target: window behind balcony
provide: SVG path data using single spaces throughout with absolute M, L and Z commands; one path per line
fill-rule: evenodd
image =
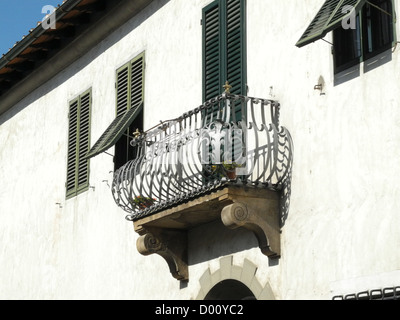
M 228 80 L 231 87 L 230 93 L 240 95 L 247 95 L 247 69 L 246 46 L 246 0 L 216 0 L 203 9 L 202 25 L 203 27 L 203 101 L 208 101 L 216 97 L 225 91 L 224 86 Z M 221 115 L 220 106 L 216 105 L 203 114 L 203 120 L 206 125 L 215 120 Z M 230 117 L 230 121 L 237 122 L 242 120 L 244 111 L 239 100 L 232 108 L 232 113 Z M 242 152 L 242 147 L 236 144 L 232 146 L 232 154 L 231 158 L 236 159 Z M 209 153 L 213 150 L 209 145 Z M 209 162 L 218 161 L 209 159 Z M 220 151 L 224 153 L 224 148 Z
M 207 101 L 221 94 L 224 90 L 223 86 L 227 80 L 232 87 L 231 93 L 245 95 L 246 89 L 247 74 L 246 67 L 246 0 L 216 0 L 203 9 L 203 17 L 202 21 L 203 29 L 203 101 Z M 241 118 L 241 109 L 239 105 L 236 109 L 237 119 Z
M 69 109 L 69 126 L 68 143 L 67 166 L 67 173 L 66 192 L 67 198 L 73 197 L 84 191 L 88 190 L 89 184 L 89 160 L 85 158 L 90 146 L 90 133 L 91 111 L 91 90 L 84 93 L 77 98 L 70 102 Z

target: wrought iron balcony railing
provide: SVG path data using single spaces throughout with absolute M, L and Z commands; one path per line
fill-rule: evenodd
M 289 181 L 293 156 L 292 140 L 289 131 L 280 125 L 279 120 L 280 104 L 275 101 L 225 93 L 176 119 L 163 122 L 152 129 L 135 137 L 130 144 L 137 147 L 138 155 L 136 159 L 127 163 L 114 174 L 112 192 L 116 203 L 128 213 L 127 219 L 133 221 L 190 200 L 226 185 L 235 184 L 280 191 Z

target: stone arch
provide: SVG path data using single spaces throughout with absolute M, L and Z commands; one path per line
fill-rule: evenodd
M 201 286 L 201 290 L 195 300 L 204 300 L 211 299 L 215 300 L 232 299 L 232 300 L 239 299 L 273 300 L 275 300 L 274 294 L 268 282 L 263 287 L 256 277 L 257 266 L 247 259 L 244 260 L 243 266 L 239 266 L 233 265 L 233 256 L 220 258 L 220 268 L 214 273 L 208 268 L 199 280 Z M 232 297 L 232 292 L 228 295 L 224 295 L 224 290 L 228 289 L 234 289 L 236 293 Z

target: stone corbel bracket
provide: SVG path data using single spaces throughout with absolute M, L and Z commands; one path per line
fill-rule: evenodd
M 189 278 L 187 254 L 187 232 L 183 231 L 167 230 L 160 230 L 154 229 L 150 232 L 138 238 L 137 243 L 137 248 L 140 253 L 145 256 L 153 254 L 157 254 L 166 260 L 172 275 L 175 279 L 182 281 L 187 281 Z
M 269 202 L 268 206 L 257 199 L 250 199 L 253 201 L 247 201 L 247 203 L 237 202 L 226 207 L 222 210 L 221 217 L 225 226 L 231 229 L 236 229 L 240 227 L 246 228 L 254 233 L 258 241 L 262 253 L 272 259 L 276 259 L 280 258 L 281 252 L 280 229 L 279 217 L 277 203 Z
M 271 190 L 229 187 L 189 202 L 134 222 L 135 230 L 140 236 L 137 242 L 137 248 L 140 253 L 145 256 L 157 254 L 164 258 L 168 265 L 171 273 L 174 278 L 181 281 L 189 281 L 188 260 L 188 229 L 214 221 L 221 220 L 225 226 L 231 229 L 244 228 L 249 230 L 255 234 L 262 253 L 272 259 L 280 258 L 281 252 L 281 239 L 279 201 L 279 194 Z

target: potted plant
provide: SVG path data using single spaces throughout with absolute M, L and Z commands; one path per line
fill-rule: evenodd
M 156 200 L 157 199 L 141 196 L 136 196 L 131 202 L 133 205 L 138 207 L 143 210 L 147 208 L 152 206 Z
M 212 169 L 213 173 L 220 173 L 232 180 L 236 179 L 236 168 L 238 168 L 242 167 L 242 165 L 235 162 L 230 161 L 226 161 L 221 164 L 217 165 L 212 165 Z

